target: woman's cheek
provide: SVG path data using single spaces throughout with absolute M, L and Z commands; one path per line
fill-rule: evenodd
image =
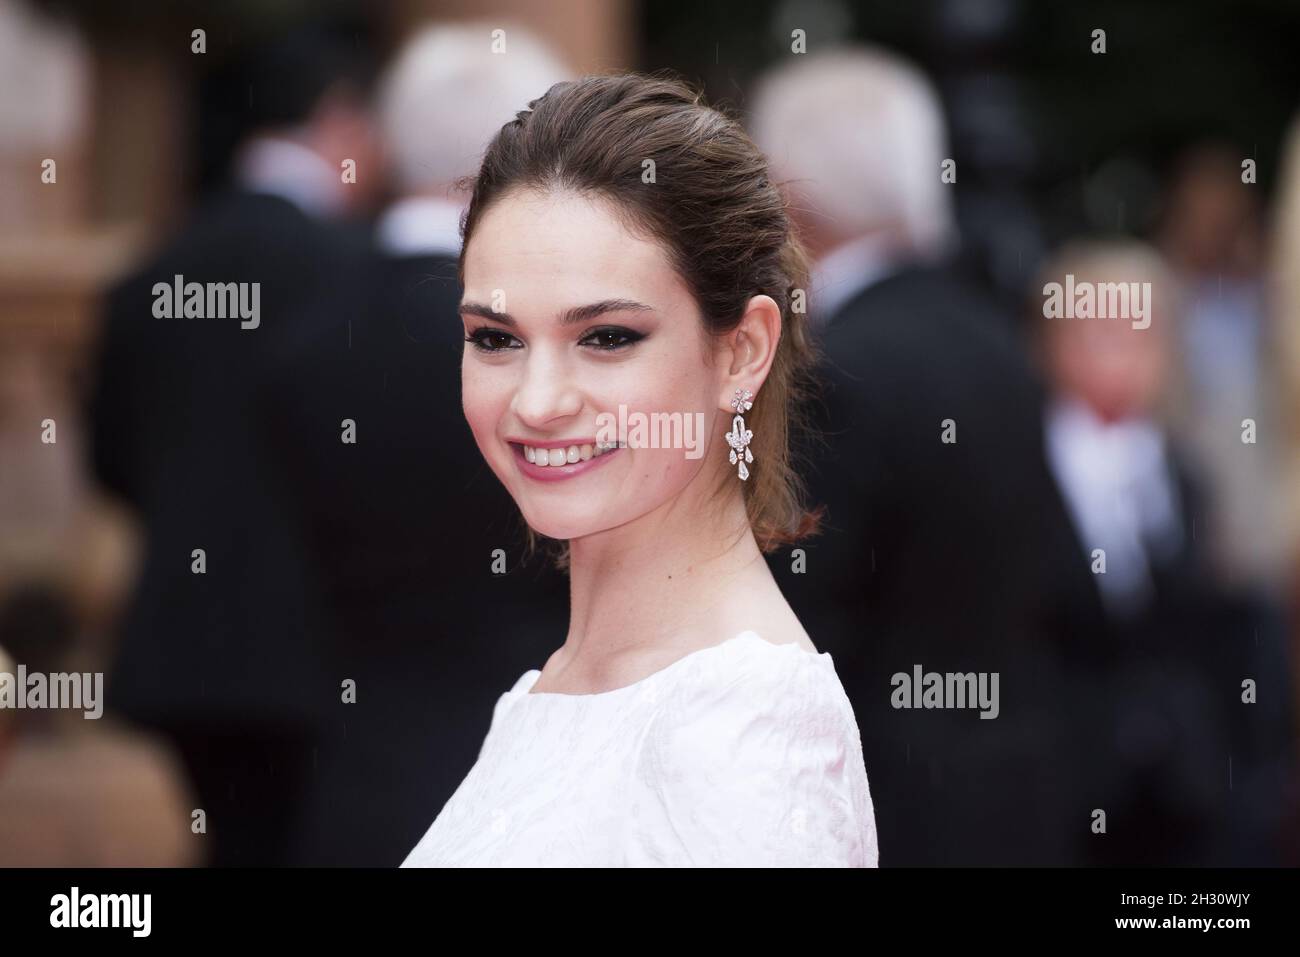
M 462 394 L 463 412 L 480 450 L 488 461 L 492 462 L 496 441 L 496 428 L 502 414 L 498 394 L 499 390 L 493 388 L 491 377 L 485 375 L 467 360 L 462 369 Z

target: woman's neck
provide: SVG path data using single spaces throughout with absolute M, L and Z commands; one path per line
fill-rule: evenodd
M 749 526 L 741 493 L 737 490 L 722 501 L 709 502 L 701 497 L 687 508 L 681 498 L 628 524 L 570 542 L 571 619 L 562 657 L 570 661 L 600 662 L 622 652 L 662 648 L 688 650 L 718 640 L 732 628 L 743 630 L 748 608 L 737 607 L 736 596 L 770 589 L 780 596 Z

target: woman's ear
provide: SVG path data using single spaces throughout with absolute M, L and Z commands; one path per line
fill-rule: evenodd
M 757 399 L 774 360 L 782 329 L 780 308 L 770 296 L 758 295 L 750 299 L 739 324 L 724 340 L 722 394 L 719 398 L 719 408 L 727 408 L 738 389 L 749 389 Z

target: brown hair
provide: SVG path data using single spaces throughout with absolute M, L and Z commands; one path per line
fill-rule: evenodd
M 737 328 L 750 297 L 766 293 L 780 306 L 783 328 L 769 374 L 745 421 L 753 433 L 754 468 L 743 488 L 750 525 L 763 552 L 817 533 L 822 511 L 808 512 L 803 503 L 804 489 L 791 460 L 790 434 L 808 426 L 804 403 L 813 386 L 816 351 L 800 301 L 806 301 L 809 267 L 779 187 L 769 180 L 767 160 L 738 121 L 703 103 L 701 94 L 675 78 L 634 74 L 595 75 L 558 83 L 502 127 L 489 144 L 477 176 L 463 182 L 473 193 L 462 222 L 461 282 L 465 252 L 478 221 L 493 203 L 513 189 L 567 189 L 608 199 L 629 225 L 660 243 L 699 305 L 706 333 L 719 337 Z M 650 186 L 642 180 L 645 160 L 653 160 L 656 181 Z

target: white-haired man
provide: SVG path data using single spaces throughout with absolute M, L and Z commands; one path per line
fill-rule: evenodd
M 881 865 L 1077 864 L 1087 819 L 1063 744 L 1074 730 L 1059 723 L 1066 688 L 1057 649 L 1096 622 L 1102 611 L 1041 450 L 1041 393 L 1005 319 L 943 264 L 954 243 L 951 179 L 940 104 L 921 73 L 894 55 L 869 48 L 850 48 L 798 58 L 762 79 L 753 102 L 752 130 L 786 188 L 817 267 L 808 300 L 827 356 L 820 375 L 828 450 L 811 456 L 811 499 L 828 507 L 827 533 L 807 549 L 807 574 L 791 574 L 789 556 L 776 555 L 771 566 L 795 610 L 830 652 L 858 713 L 878 811 Z M 917 711 L 893 704 L 890 681 L 917 669 L 998 675 L 1005 695 L 997 721 L 980 721 L 961 708 Z
M 876 49 L 846 48 L 809 58 L 769 75 L 757 90 L 751 125 L 756 142 L 767 152 L 779 176 L 792 182 L 801 236 L 817 266 L 811 291 L 813 321 L 825 322 L 867 285 L 908 263 L 939 259 L 955 246 L 956 236 L 951 187 L 940 175 L 949 154 L 941 106 L 925 75 L 899 57 Z
M 459 217 L 469 198 L 458 190 L 457 180 L 476 172 L 485 147 L 500 128 L 555 83 L 572 78 L 571 70 L 532 33 L 523 28 L 486 21 L 428 26 L 406 42 L 379 82 L 377 111 L 394 183 L 400 197 L 379 220 L 377 238 L 382 250 L 391 256 L 459 255 Z

